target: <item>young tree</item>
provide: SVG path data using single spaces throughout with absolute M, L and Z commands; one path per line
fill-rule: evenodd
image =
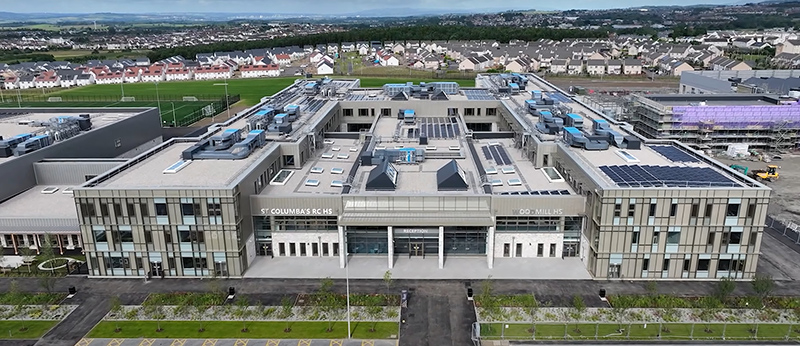
M 770 275 L 766 274 L 756 274 L 751 284 L 755 293 L 761 301 L 762 305 L 766 304 L 766 300 L 771 294 L 774 287 L 774 281 Z
M 658 289 L 657 282 L 655 281 L 649 281 L 645 284 L 645 288 L 648 294 L 652 297 L 654 297 L 658 295 Z
M 533 293 L 523 296 L 523 304 L 526 311 L 529 315 L 531 319 L 531 327 L 528 331 L 531 333 L 535 333 L 536 319 L 540 305 L 538 301 Z
M 35 250 L 32 249 L 28 246 L 21 246 L 18 251 L 21 257 L 22 257 L 23 263 L 24 264 L 28 267 L 28 272 L 31 273 L 31 269 L 30 267 L 36 255 Z
M 234 312 L 234 316 L 238 318 L 242 321 L 243 325 L 241 332 L 248 332 L 249 330 L 246 323 L 247 319 L 250 315 L 249 304 L 248 300 L 243 297 L 236 301 L 236 308 Z
M 55 287 L 56 279 L 53 275 L 52 277 L 52 271 L 51 274 L 43 274 L 38 279 L 40 287 L 44 288 L 48 293 L 52 293 Z
M 204 332 L 205 330 L 204 325 L 205 327 L 205 316 L 206 311 L 211 307 L 205 302 L 199 302 L 193 306 L 192 312 L 192 319 L 199 322 L 198 332 Z
M 730 295 L 732 294 L 736 287 L 736 282 L 732 278 L 728 277 L 723 277 L 718 283 L 717 288 L 716 286 L 715 296 L 718 300 L 724 304 L 727 300 Z
M 328 327 L 327 332 L 333 331 L 333 322 L 344 307 L 341 297 L 340 297 L 332 291 L 333 282 L 330 278 L 326 278 L 321 281 L 320 287 L 315 295 L 315 304 L 320 310 L 328 321 Z
M 286 326 L 284 330 L 285 333 L 291 332 L 291 326 L 289 318 L 292 317 L 294 304 L 293 300 L 289 297 L 283 297 L 281 303 L 280 318 L 286 320 Z
M 54 275 L 56 265 L 55 261 L 56 256 L 54 246 L 54 242 L 50 234 L 46 233 L 45 232 L 43 241 L 39 248 L 39 255 L 42 263 L 46 262 L 48 263 L 44 267 L 45 269 L 49 265 L 50 268 L 49 275 Z
M 383 277 L 383 281 L 388 291 L 391 287 L 393 282 L 391 270 L 387 270 L 384 274 Z
M 612 304 L 611 305 L 612 309 L 611 311 L 613 320 L 617 322 L 618 326 L 618 332 L 621 333 L 623 332 L 623 322 L 628 319 L 628 315 L 627 310 L 631 307 L 621 301 L 611 300 Z
M 118 296 L 114 296 L 110 298 L 110 312 L 114 315 L 115 319 L 115 333 L 117 333 L 121 331 L 121 330 L 118 323 L 118 319 L 121 318 L 120 314 L 122 310 L 122 306 L 121 301 Z
M 581 331 L 579 328 L 579 322 L 583 315 L 586 310 L 586 305 L 583 297 L 579 295 L 574 295 L 572 302 L 572 308 L 571 317 L 575 322 L 575 326 L 574 331 L 579 334 Z
M 379 320 L 383 319 L 384 315 L 383 298 L 378 295 L 374 295 L 366 297 L 368 298 L 365 300 L 366 306 L 366 312 L 369 317 L 372 321 L 370 332 L 375 332 L 377 324 Z
M 24 299 L 23 295 L 19 288 L 19 284 L 16 280 L 12 280 L 9 287 L 7 294 L 9 301 L 13 302 L 14 306 L 14 310 L 16 314 L 22 313 L 26 306 L 26 299 Z M 26 331 L 28 328 L 26 323 L 27 319 L 22 319 L 21 322 L 22 324 L 18 331 Z

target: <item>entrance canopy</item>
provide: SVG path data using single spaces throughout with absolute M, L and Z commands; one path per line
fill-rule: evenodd
M 453 226 L 495 226 L 490 213 L 472 212 L 389 212 L 363 213 L 347 212 L 342 215 L 340 221 L 340 225 L 351 226 L 373 226 L 377 225 L 396 226 L 428 226 L 432 225 Z

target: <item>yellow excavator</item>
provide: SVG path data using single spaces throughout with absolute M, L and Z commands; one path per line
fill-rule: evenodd
M 765 180 L 770 182 L 779 179 L 779 173 L 777 172 L 778 166 L 774 165 L 767 165 L 766 169 L 749 170 L 748 176 L 757 180 L 761 181 Z

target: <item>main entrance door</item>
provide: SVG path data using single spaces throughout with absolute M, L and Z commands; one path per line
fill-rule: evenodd
M 412 256 L 424 256 L 425 252 L 425 244 L 420 242 L 416 242 L 418 243 L 410 243 L 409 249 L 411 257 Z

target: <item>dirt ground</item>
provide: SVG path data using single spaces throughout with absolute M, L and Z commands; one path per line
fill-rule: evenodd
M 773 189 L 769 210 L 769 214 L 777 219 L 788 219 L 800 224 L 800 184 L 796 183 L 800 180 L 800 154 L 784 154 L 782 160 L 769 162 L 780 167 L 778 171 L 780 177 L 777 181 L 769 182 L 764 183 Z M 757 161 L 737 160 L 733 160 L 721 157 L 716 157 L 716 159 L 726 164 L 736 164 L 745 166 L 751 169 L 765 169 L 767 163 Z

